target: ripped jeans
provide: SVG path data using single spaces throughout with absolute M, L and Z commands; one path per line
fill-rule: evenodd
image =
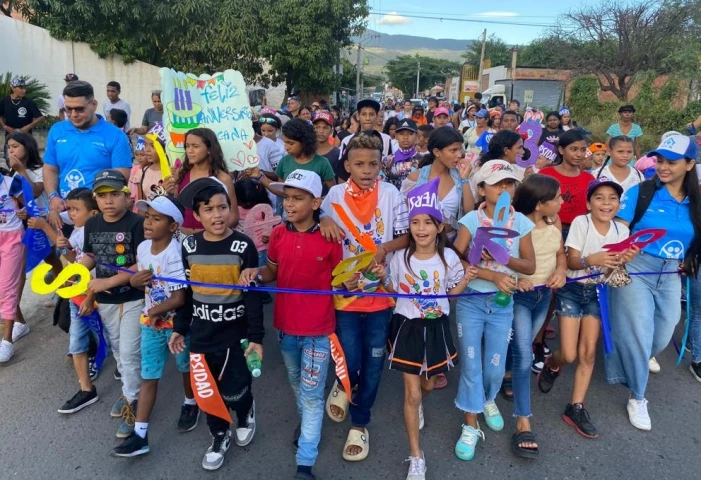
M 318 453 L 325 407 L 324 390 L 331 358 L 330 349 L 330 342 L 328 336 L 302 336 L 288 335 L 280 331 L 278 338 L 289 381 L 295 395 L 297 408 L 301 421 L 301 434 L 299 438 L 296 457 L 297 465 L 308 466 L 314 466 Z
M 230 347 L 227 358 L 227 350 L 214 353 L 207 353 L 203 355 L 213 376 L 216 380 L 217 387 L 227 407 L 235 413 L 234 421 L 238 420 L 238 425 L 246 425 L 246 418 L 253 404 L 253 398 L 251 390 L 252 377 L 247 367 L 242 348 L 238 345 Z M 226 420 L 207 413 L 207 424 L 212 435 L 219 434 L 229 429 L 230 425 Z
M 466 413 L 482 413 L 484 403 L 495 399 L 504 378 L 507 351 L 513 322 L 513 301 L 505 307 L 497 306 L 494 301 L 495 295 L 479 295 L 458 298 L 456 312 L 457 328 L 460 357 L 460 379 L 455 406 Z M 468 288 L 467 293 L 477 293 L 472 289 Z M 484 349 L 482 342 L 484 337 Z

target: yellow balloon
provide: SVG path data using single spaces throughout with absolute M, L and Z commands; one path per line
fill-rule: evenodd
M 375 252 L 366 251 L 354 257 L 347 258 L 339 263 L 332 272 L 333 277 L 332 286 L 336 287 L 339 286 L 351 278 L 356 273 L 365 268 L 369 265 L 375 256 Z
M 50 271 L 52 267 L 46 263 L 42 263 L 33 270 L 31 282 L 31 288 L 35 293 L 45 295 L 56 292 L 61 298 L 72 298 L 84 294 L 88 288 L 88 285 L 91 278 L 90 272 L 84 265 L 76 263 L 66 266 L 57 277 L 48 285 L 44 279 L 46 274 Z M 67 287 L 61 287 L 75 275 L 79 276 L 79 281 L 72 285 Z

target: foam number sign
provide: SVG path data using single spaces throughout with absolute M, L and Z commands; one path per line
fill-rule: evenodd
M 343 260 L 336 266 L 332 272 L 333 279 L 331 283 L 333 287 L 338 287 L 353 277 L 357 273 L 369 266 L 374 257 L 375 253 L 370 251 L 366 251 L 355 256 Z
M 88 284 L 91 278 L 89 270 L 81 264 L 76 263 L 66 266 L 54 280 L 49 284 L 45 283 L 44 276 L 50 271 L 52 267 L 46 263 L 42 263 L 35 268 L 31 280 L 31 288 L 36 294 L 47 295 L 56 292 L 61 298 L 72 298 L 83 294 L 88 288 Z M 73 276 L 78 276 L 79 280 L 75 282 L 70 281 Z M 66 283 L 74 283 L 70 286 L 66 287 L 61 287 Z
M 185 157 L 184 141 L 187 130 L 198 127 L 205 127 L 214 131 L 221 145 L 229 169 L 239 171 L 256 167 L 259 162 L 252 124 L 252 112 L 249 103 L 244 80 L 240 72 L 233 70 L 229 70 L 211 75 L 203 74 L 198 77 L 193 74 L 180 72 L 167 68 L 161 68 L 162 98 L 164 109 L 163 122 L 166 135 L 166 147 L 171 161 L 175 165 L 184 163 Z
M 506 246 L 506 239 L 518 237 L 518 232 L 505 228 L 509 219 L 511 207 L 511 199 L 508 192 L 503 192 L 500 196 L 495 207 L 494 214 L 493 223 L 491 227 L 481 227 L 477 228 L 473 240 L 473 245 L 469 253 L 468 258 L 469 263 L 473 265 L 480 264 L 482 253 L 485 249 L 497 263 L 504 265 L 508 263 L 509 257 L 509 252 Z
M 626 239 L 616 244 L 608 244 L 603 246 L 604 249 L 610 252 L 623 252 L 633 247 L 637 247 L 641 250 L 648 245 L 655 242 L 665 236 L 667 232 L 666 229 L 657 229 L 652 228 L 640 230 Z M 643 239 L 643 237 L 649 237 L 647 238 Z
M 520 167 L 528 168 L 536 163 L 538 156 L 538 141 L 542 133 L 542 127 L 540 123 L 531 120 L 525 121 L 519 126 L 519 131 L 527 137 L 524 142 L 523 149 L 528 152 L 523 156 L 528 160 L 524 160 L 521 156 L 517 157 L 516 162 Z
M 253 240 L 258 251 L 267 250 L 268 246 L 262 239 L 263 236 L 269 236 L 274 226 L 278 225 L 283 219 L 279 216 L 275 216 L 271 206 L 267 204 L 259 204 L 251 208 L 242 224 L 243 231 L 247 236 Z

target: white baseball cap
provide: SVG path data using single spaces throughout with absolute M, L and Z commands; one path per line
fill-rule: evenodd
M 516 181 L 521 181 L 517 175 L 513 165 L 504 160 L 490 160 L 483 165 L 476 174 L 473 181 L 477 185 L 483 182 L 489 185 L 493 185 L 505 179 L 512 179 Z
M 276 187 L 282 189 L 285 187 L 291 187 L 303 190 L 311 194 L 315 198 L 321 198 L 322 194 L 322 182 L 320 177 L 316 172 L 301 169 L 297 169 L 290 173 L 287 177 L 284 183 L 280 182 L 271 183 L 271 187 Z
M 180 208 L 171 199 L 166 196 L 160 195 L 149 201 L 143 200 L 137 201 L 135 205 L 139 210 L 145 212 L 150 207 L 157 211 L 157 212 L 170 217 L 179 225 L 183 225 L 184 219 L 183 214 Z
M 648 154 L 648 156 L 658 155 L 672 161 L 676 161 L 685 158 L 696 160 L 698 153 L 698 148 L 691 138 L 680 134 L 669 136 L 661 142 L 658 148 Z

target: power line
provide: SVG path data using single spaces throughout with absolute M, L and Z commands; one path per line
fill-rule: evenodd
M 541 28 L 558 26 L 557 24 L 533 23 L 509 21 L 490 20 L 462 18 L 453 18 L 437 16 L 402 14 L 401 17 L 444 21 L 452 21 L 468 23 L 486 24 L 505 25 L 510 25 L 530 27 L 537 27 Z M 387 15 L 400 16 L 393 12 L 377 11 L 371 13 L 381 15 Z
M 450 16 L 467 17 L 476 19 L 487 18 L 532 18 L 551 19 L 555 19 L 559 17 L 553 16 L 535 15 L 531 16 L 527 15 L 505 16 L 500 16 L 496 15 L 494 16 L 474 14 L 462 13 L 434 12 L 432 12 L 433 15 L 437 15 L 442 17 L 446 16 Z M 420 12 L 404 10 L 393 10 L 390 14 L 395 14 L 399 15 L 404 16 L 403 14 L 419 14 Z M 378 10 L 377 14 L 387 14 L 384 12 L 379 12 Z

